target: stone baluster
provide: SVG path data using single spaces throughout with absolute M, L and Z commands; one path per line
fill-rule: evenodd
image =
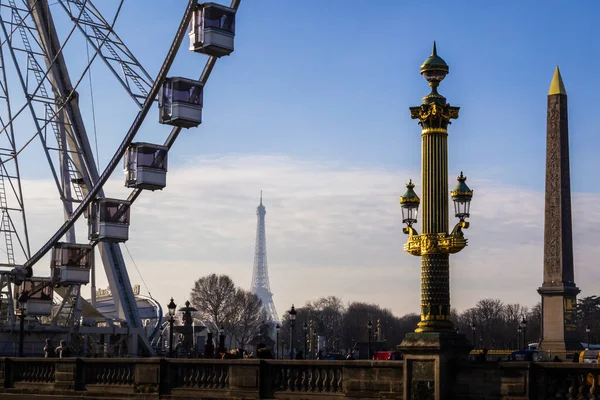
M 318 374 L 317 383 L 317 392 L 322 392 L 325 385 L 325 381 L 327 378 L 328 377 L 324 374 L 324 370 L 322 368 L 318 368 L 317 370 Z
M 312 392 L 316 392 L 318 387 L 317 385 L 317 381 L 319 378 L 319 369 L 315 367 L 311 367 L 310 378 L 310 391 Z
M 104 365 L 100 365 L 98 368 L 102 370 L 102 372 L 101 379 L 99 383 L 103 384 L 107 384 L 108 380 L 109 372 L 110 372 L 108 368 Z
M 342 392 L 342 386 L 343 380 L 342 369 L 337 369 L 337 373 L 338 377 L 337 382 L 337 392 Z
M 182 367 L 183 375 L 183 386 L 186 387 L 190 387 L 191 385 L 191 368 L 186 366 L 184 366 Z
M 204 388 L 207 387 L 208 383 L 208 369 L 206 366 L 202 366 L 201 368 L 202 370 L 202 374 L 200 382 L 200 387 Z
M 217 385 L 218 381 L 217 370 L 216 366 L 212 366 L 210 370 L 210 376 L 209 383 L 210 383 L 209 387 L 211 388 L 215 388 Z
M 329 373 L 330 375 L 330 387 L 329 391 L 332 392 L 336 392 L 337 382 L 337 376 L 336 374 L 337 370 L 336 368 L 332 368 Z
M 303 368 L 302 371 L 302 379 L 300 385 L 300 391 L 307 391 L 308 380 L 309 370 L 311 369 L 307 368 Z
M 323 392 L 329 392 L 330 390 L 330 385 L 329 372 L 331 372 L 327 369 L 322 369 L 323 373 Z
M 127 382 L 129 385 L 133 385 L 134 384 L 135 376 L 135 365 L 130 365 L 129 370 L 129 372 L 127 378 Z
M 302 372 L 303 372 L 301 368 L 296 367 L 295 370 L 294 389 L 294 391 L 301 391 Z
M 226 388 L 228 385 L 228 367 L 221 367 L 221 376 L 219 388 Z
M 192 376 L 191 383 L 193 387 L 200 387 L 201 370 L 202 368 L 201 366 L 197 366 L 195 367 L 194 367 Z
M 287 391 L 291 391 L 294 390 L 294 373 L 293 369 L 288 367 L 287 369 L 286 367 L 287 377 L 287 382 L 286 389 Z

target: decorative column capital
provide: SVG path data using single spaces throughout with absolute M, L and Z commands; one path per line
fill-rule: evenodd
M 423 130 L 423 134 L 428 133 L 447 133 L 447 127 L 450 123 L 450 119 L 458 119 L 459 107 L 450 106 L 449 104 L 441 104 L 434 102 L 431 103 L 425 103 L 415 107 L 410 107 L 411 117 L 413 119 L 418 119 Z

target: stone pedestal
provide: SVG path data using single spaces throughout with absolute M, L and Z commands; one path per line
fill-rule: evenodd
M 458 360 L 467 358 L 472 346 L 467 340 L 465 335 L 453 333 L 421 332 L 423 333 L 408 333 L 398 348 L 404 355 L 404 400 L 448 400 L 453 398 L 452 392 L 454 381 L 453 377 L 455 372 L 454 366 Z

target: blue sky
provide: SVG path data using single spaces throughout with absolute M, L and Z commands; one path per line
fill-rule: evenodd
M 419 66 L 431 52 L 432 42 L 437 41 L 439 55 L 450 65 L 450 73 L 439 89 L 452 105 L 461 106 L 460 116 L 449 129 L 450 176 L 464 170 L 476 194 L 473 203 L 474 223 L 470 232 L 472 246 L 456 257 L 468 267 L 455 277 L 460 290 L 458 307 L 467 307 L 473 298 L 489 295 L 533 304 L 539 298 L 534 289 L 541 283 L 541 240 L 545 158 L 546 96 L 555 66 L 559 64 L 569 97 L 572 190 L 580 197 L 574 204 L 574 227 L 580 243 L 581 282 L 598 277 L 584 267 L 600 255 L 584 238 L 599 233 L 592 223 L 599 217 L 593 207 L 600 191 L 598 168 L 597 74 L 591 69 L 600 64 L 600 43 L 595 37 L 600 4 L 593 0 L 572 2 L 560 1 L 432 1 L 428 2 L 331 0 L 324 1 L 242 0 L 237 16 L 236 52 L 219 60 L 205 89 L 203 126 L 183 132 L 169 155 L 172 184 L 162 192 L 146 193 L 132 217 L 132 239 L 128 243 L 149 284 L 163 297 L 187 292 L 176 279 L 164 282 L 164 263 L 178 260 L 183 274 L 231 273 L 238 285 L 249 286 L 254 245 L 255 210 L 259 189 L 265 189 L 272 286 L 278 308 L 332 293 L 353 300 L 376 301 L 400 314 L 418 308 L 418 269 L 397 271 L 397 264 L 418 268 L 418 261 L 401 251 L 403 237 L 397 200 L 407 179 L 420 180 L 420 130 L 407 108 L 419 104 L 429 88 L 419 74 Z M 126 1 L 115 29 L 153 77 L 157 72 L 188 1 Z M 101 167 L 105 166 L 138 110 L 99 61 L 92 68 Z M 514 278 L 497 285 L 498 271 L 476 269 L 492 253 L 498 270 L 510 262 L 506 250 L 516 248 L 531 267 L 525 272 L 515 264 L 514 274 L 529 283 L 514 286 Z M 198 78 L 207 57 L 188 52 L 186 38 L 170 74 Z M 367 268 L 378 268 L 371 286 L 386 285 L 390 276 L 405 285 L 403 294 L 390 299 L 355 284 Z M 86 62 L 84 42 L 76 34 L 66 50 L 73 77 Z M 155 110 L 145 123 L 136 140 L 162 142 L 170 129 L 157 125 Z M 22 157 L 24 175 L 32 179 L 50 179 L 49 172 L 34 161 L 40 154 L 28 149 Z M 77 89 L 90 137 L 92 132 L 88 82 Z M 39 243 L 59 226 L 61 210 L 48 217 L 33 243 Z M 153 220 L 169 217 L 162 222 L 186 220 L 195 230 L 161 231 Z M 300 275 L 317 267 L 330 281 L 315 284 L 312 274 Z M 70 25 L 52 5 L 61 34 L 67 34 Z M 291 270 L 306 284 L 301 292 L 288 284 Z M 123 195 L 121 170 L 116 172 L 111 188 Z M 471 288 L 482 280 L 496 286 L 496 292 Z M 115 0 L 102 4 L 108 19 Z M 161 268 L 159 246 L 167 248 Z M 360 254 L 343 250 L 363 247 Z M 515 236 L 515 229 L 529 232 Z M 338 280 L 341 271 L 350 273 Z
M 566 2 L 556 1 L 506 2 L 432 1 L 425 7 L 417 2 L 376 0 L 369 8 L 365 2 L 352 0 L 306 1 L 302 6 L 290 1 L 244 0 L 239 10 L 235 54 L 219 61 L 205 92 L 205 120 L 201 130 L 186 135 L 187 143 L 173 150 L 183 158 L 173 157 L 172 162 L 198 154 L 242 153 L 247 154 L 284 154 L 360 165 L 373 163 L 385 166 L 419 166 L 419 132 L 415 122 L 410 120 L 407 107 L 418 104 L 428 88 L 417 72 L 420 64 L 430 53 L 433 40 L 437 40 L 440 55 L 450 64 L 450 73 L 440 90 L 452 104 L 461 106 L 461 118 L 451 126 L 450 149 L 450 170 L 484 168 L 502 180 L 505 174 L 516 184 L 543 188 L 546 94 L 555 65 L 559 63 L 570 98 L 573 189 L 598 192 L 598 188 L 580 173 L 593 168 L 598 122 L 588 116 L 595 97 L 594 83 L 584 71 L 595 63 L 600 46 L 593 40 L 595 20 L 600 4 L 593 1 Z M 186 2 L 180 0 L 169 7 L 151 1 L 141 8 L 133 2 L 126 2 L 116 29 L 150 73 L 156 74 Z M 193 77 L 199 75 L 205 58 L 182 49 L 172 73 Z M 139 35 L 137 23 L 151 20 L 156 28 Z M 96 95 L 113 96 L 120 89 L 106 85 L 106 94 L 96 85 Z M 111 153 L 112 140 L 100 147 L 105 156 Z M 94 68 L 94 76 L 105 73 L 100 62 Z M 127 109 L 120 118 L 128 123 L 133 117 Z M 121 137 L 122 127 L 114 135 Z

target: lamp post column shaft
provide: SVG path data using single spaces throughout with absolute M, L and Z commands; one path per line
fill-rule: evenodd
M 423 207 L 422 216 L 423 222 L 422 227 L 423 235 L 443 233 L 448 233 L 448 171 L 447 148 L 447 128 L 427 128 L 425 124 L 422 133 L 422 201 Z M 417 332 L 432 331 L 453 331 L 450 319 L 449 268 L 449 255 L 434 252 L 430 254 L 422 254 L 421 259 L 421 320 L 418 325 Z
M 304 332 L 304 355 L 305 359 L 308 359 L 308 353 L 307 340 L 308 342 L 307 332 Z
M 293 359 L 294 357 L 294 339 L 295 327 L 293 322 L 291 325 L 290 345 L 290 359 Z
M 23 357 L 24 355 L 24 316 L 23 312 L 21 312 L 20 317 L 20 329 L 19 348 L 19 357 Z
M 172 357 L 173 355 L 173 317 L 171 317 L 169 321 L 169 357 Z
M 368 358 L 370 361 L 371 357 L 371 331 L 369 328 L 368 333 Z
M 476 332 L 474 328 L 472 331 L 472 344 L 475 350 L 476 348 L 477 350 L 476 341 Z
M 275 348 L 276 350 L 276 359 L 279 359 L 279 331 L 277 331 L 276 336 Z

